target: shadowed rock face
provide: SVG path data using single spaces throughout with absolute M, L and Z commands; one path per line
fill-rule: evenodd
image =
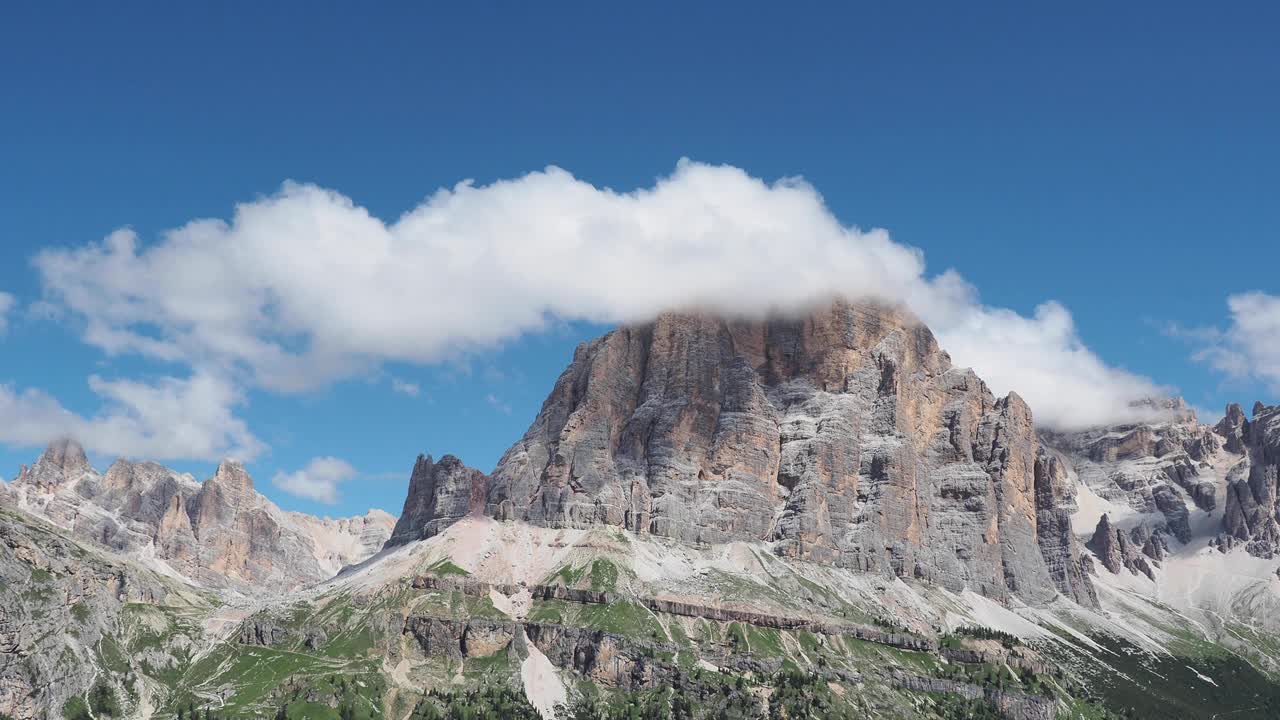
M 1280 552 L 1280 418 L 1280 406 L 1266 406 L 1256 402 L 1250 419 L 1246 420 L 1238 405 L 1231 405 L 1218 428 L 1227 438 L 1228 446 L 1239 445 L 1245 456 L 1229 473 L 1223 521 L 1223 534 L 1219 539 L 1218 546 L 1224 550 L 1242 543 L 1250 553 L 1260 557 L 1271 558 Z
M 1070 508 L 1074 506 L 1073 487 L 1062 456 L 1042 446 L 1036 458 L 1035 477 L 1037 512 L 1037 540 L 1054 584 L 1060 591 L 1080 604 L 1094 607 L 1098 605 L 1097 593 L 1088 577 L 1089 573 L 1079 553 L 1071 519 Z
M 483 509 L 489 478 L 479 471 L 467 467 L 457 458 L 451 455 L 444 455 L 439 462 L 434 462 L 431 457 L 419 455 L 410 479 L 409 489 L 402 512 L 387 542 L 387 547 L 399 545 L 432 536 L 468 514 Z
M 1113 526 L 1105 513 L 1100 519 L 1090 540 L 1086 546 L 1095 552 L 1104 567 L 1113 574 L 1119 573 L 1124 568 L 1136 574 L 1140 572 L 1154 580 L 1154 571 L 1144 554 L 1156 560 L 1163 556 L 1163 546 L 1158 544 L 1159 535 L 1146 534 L 1146 539 L 1142 545 L 1137 544 L 1133 535 Z M 1143 533 L 1143 528 L 1135 528 L 1134 533 Z
M 1055 588 L 1085 603 L 1092 595 L 1060 507 L 1062 475 L 1035 472 L 1039 450 L 1030 410 L 1016 394 L 997 400 L 972 371 L 954 368 L 928 329 L 900 309 L 838 302 L 803 317 L 750 322 L 693 314 L 665 314 L 650 324 L 624 327 L 579 347 L 525 436 L 506 453 L 487 483 L 483 510 L 494 517 L 552 527 L 610 525 L 694 543 L 770 541 L 781 555 L 972 589 L 1001 600 L 1012 593 L 1037 603 L 1055 596 Z M 476 501 L 476 471 L 442 474 L 428 462 L 420 464 L 396 536 L 407 539 L 438 531 Z M 418 515 L 433 502 L 441 509 Z

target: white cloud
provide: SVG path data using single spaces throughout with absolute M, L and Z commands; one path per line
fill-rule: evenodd
M 1195 357 L 1233 378 L 1262 380 L 1273 392 L 1280 392 L 1280 297 L 1257 291 L 1229 296 L 1228 303 L 1231 320 L 1226 330 L 1204 329 L 1175 332 L 1203 344 Z
M 14 296 L 8 293 L 0 292 L 0 335 L 6 334 L 8 327 L 8 316 L 16 302 Z
M 768 184 L 735 168 L 684 161 L 652 187 L 624 193 L 595 187 L 556 167 L 484 186 L 465 183 L 437 192 L 394 222 L 383 222 L 338 192 L 288 182 L 277 195 L 238 206 L 231 221 L 196 220 L 144 246 L 129 229 L 79 249 L 45 251 L 35 258 L 49 300 L 84 320 L 84 339 L 110 353 L 137 353 L 157 359 L 238 369 L 260 387 L 283 392 L 302 391 L 373 370 L 386 361 L 425 363 L 452 359 L 564 321 L 624 322 L 644 320 L 672 307 L 699 307 L 745 315 L 796 308 L 835 294 L 906 302 L 932 327 L 960 365 L 972 365 L 995 389 L 1022 393 L 1042 421 L 1065 427 L 1121 419 L 1130 400 L 1160 390 L 1152 381 L 1109 367 L 1082 344 L 1065 308 L 1048 302 L 1031 317 L 980 305 L 974 290 L 952 272 L 929 278 L 920 251 L 893 241 L 885 231 L 842 226 L 813 187 L 795 178 Z
M 411 397 L 419 397 L 421 390 L 419 384 L 392 377 L 391 382 L 392 391 Z
M 242 400 L 234 384 L 213 375 L 197 373 L 186 379 L 167 377 L 150 384 L 131 380 L 106 380 L 94 375 L 89 378 L 90 389 L 103 401 L 101 411 L 92 417 L 84 417 L 65 408 L 55 399 L 36 389 L 21 390 L 0 384 L 0 442 L 16 446 L 38 447 L 61 435 L 75 437 L 91 452 L 155 459 L 219 459 L 229 456 L 249 461 L 266 448 L 248 429 L 245 423 L 230 410 Z
M 339 498 L 338 485 L 359 475 L 354 467 L 339 458 L 326 456 L 313 458 L 305 467 L 292 473 L 278 472 L 273 478 L 272 483 L 278 488 L 292 495 L 331 505 L 336 504 Z
M 963 304 L 928 310 L 924 317 L 937 313 L 954 315 L 936 324 L 939 343 L 963 365 L 972 366 L 998 396 L 1014 390 L 1028 401 L 1038 421 L 1064 429 L 1149 418 L 1153 411 L 1149 406 L 1133 407 L 1131 403 L 1139 399 L 1171 395 L 1174 391 L 1141 376 L 1108 365 L 1082 343 L 1069 312 L 1060 303 L 1049 301 L 1038 306 L 1030 318 L 1009 310 Z
M 512 407 L 496 395 L 490 392 L 485 399 L 487 404 L 497 411 L 503 414 L 510 415 L 512 412 Z

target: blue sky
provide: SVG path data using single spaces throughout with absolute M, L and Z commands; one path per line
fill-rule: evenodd
M 1194 405 L 1218 411 L 1225 402 L 1275 398 L 1280 353 L 1267 338 L 1280 253 L 1280 49 L 1273 40 L 1280 12 L 1265 3 L 1179 7 L 1166 3 L 1033 8 L 1023 4 L 866 6 L 833 13 L 817 5 L 631 6 L 493 4 L 474 8 L 230 2 L 202 8 L 140 3 L 96 7 L 42 2 L 8 8 L 0 33 L 0 289 L 14 298 L 0 340 L 0 384 L 13 393 L 39 391 L 69 412 L 93 417 L 104 401 L 87 380 L 150 382 L 191 373 L 192 361 L 105 350 L 85 337 L 85 314 L 59 305 L 32 259 L 50 247 L 71 253 L 128 226 L 144 248 L 195 218 L 231 218 L 235 205 L 273 196 L 287 179 L 331 188 L 390 223 L 437 190 L 470 178 L 481 186 L 557 165 L 590 185 L 630 192 L 672 175 L 680 158 L 733 166 L 767 182 L 802 175 L 844 226 L 887 228 L 896 242 L 922 249 L 930 276 L 952 267 L 980 292 L 981 304 L 1031 317 L 1050 299 L 1069 310 L 1077 338 L 1105 363 L 1178 389 Z M 338 515 L 378 506 L 397 512 L 415 454 L 452 452 L 486 471 L 523 431 L 577 343 L 608 329 L 608 316 L 584 314 L 445 358 L 388 354 L 304 391 L 281 392 L 244 378 L 234 381 L 233 414 L 263 447 L 249 465 L 261 489 L 284 507 Z M 333 506 L 285 494 L 269 481 L 323 456 L 339 457 L 356 469 Z M 29 439 L 0 434 L 0 475 L 10 477 L 36 454 Z M 177 457 L 170 464 L 205 478 L 216 461 Z M 1266 295 L 1231 312 L 1227 298 L 1251 291 Z M 394 391 L 393 381 L 418 385 L 417 397 Z

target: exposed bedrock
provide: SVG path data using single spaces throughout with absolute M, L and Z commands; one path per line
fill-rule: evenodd
M 1046 602 L 1060 592 L 1087 604 L 1093 597 L 1064 514 L 1070 500 L 1066 476 L 1046 466 L 1036 475 L 1041 451 L 1028 406 L 1015 394 L 997 399 L 972 371 L 953 367 L 929 330 L 905 311 L 880 305 L 835 302 L 804 316 L 748 321 L 686 313 L 666 313 L 650 324 L 625 326 L 579 347 L 524 437 L 507 451 L 490 477 L 461 466 L 420 460 L 393 544 L 432 535 L 483 503 L 483 513 L 555 528 L 606 524 L 695 544 L 734 541 L 769 541 L 784 556 L 941 584 L 955 590 L 967 587 L 994 598 Z

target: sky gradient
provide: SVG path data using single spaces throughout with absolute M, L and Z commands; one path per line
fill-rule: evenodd
M 163 233 L 199 218 L 231 219 L 237 205 L 274 197 L 288 179 L 334 190 L 389 225 L 439 190 L 471 178 L 481 187 L 558 165 L 586 184 L 628 193 L 671 176 L 681 158 L 734 167 L 766 183 L 801 176 L 844 227 L 887 229 L 894 242 L 922 250 L 929 278 L 952 268 L 980 293 L 980 304 L 1030 317 L 1049 300 L 1069 310 L 1077 339 L 1108 365 L 1177 389 L 1192 405 L 1218 412 L 1227 401 L 1276 401 L 1280 372 L 1276 267 L 1280 262 L 1280 50 L 1273 38 L 1280 11 L 1262 2 L 1209 9 L 1142 3 L 1049 10 L 1012 4 L 848 8 L 833 16 L 815 5 L 641 6 L 606 11 L 586 3 L 539 7 L 502 3 L 464 10 L 389 4 L 376 8 L 324 3 L 222 4 L 213 9 L 130 3 L 123 7 L 46 4 L 10 7 L 0 30 L 0 294 L 0 384 L 14 397 L 36 390 L 82 417 L 102 412 L 104 386 L 186 376 L 197 363 L 105 349 L 86 338 L 86 316 L 54 296 L 35 259 L 47 251 L 74 252 L 130 227 L 142 249 L 162 243 Z M 285 507 L 341 516 L 376 506 L 397 512 L 416 453 L 454 453 L 485 471 L 524 430 L 577 343 L 609 329 L 587 317 L 552 318 L 545 329 L 427 360 L 384 354 L 330 382 L 290 392 L 237 380 L 225 405 L 263 447 L 249 465 L 260 489 Z M 334 504 L 290 495 L 270 482 L 328 456 L 351 467 Z M 0 476 L 10 478 L 39 451 L 13 431 L 0 434 Z M 191 456 L 168 463 L 204 478 L 217 461 Z M 424 287 L 440 282 L 443 267 L 421 274 Z M 0 404 L 0 424 L 22 422 Z

